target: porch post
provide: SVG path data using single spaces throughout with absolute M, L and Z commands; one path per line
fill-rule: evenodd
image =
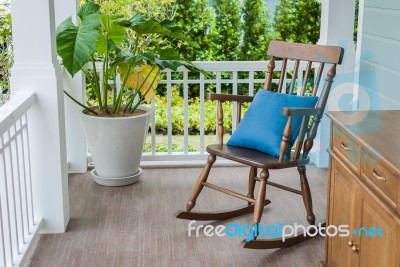
M 41 216 L 44 220 L 44 226 L 42 230 L 45 233 L 55 233 L 64 232 L 70 218 L 69 209 L 65 131 L 64 112 L 64 101 L 61 70 L 56 56 L 55 41 L 54 0 L 37 0 L 33 1 L 13 1 L 11 9 L 12 13 L 14 56 L 15 62 L 11 72 L 11 90 L 13 94 L 23 91 L 35 91 L 37 100 L 28 113 L 30 150 L 30 158 L 35 216 Z
M 69 98 L 65 94 L 64 98 L 65 112 L 66 138 L 68 169 L 68 173 L 85 173 L 87 170 L 87 153 L 86 140 L 80 120 L 79 113 L 81 112 L 81 108 Z M 83 74 L 80 72 L 76 74 L 72 79 L 71 75 L 66 71 L 63 71 L 62 77 L 63 79 L 63 89 L 80 102 L 84 102 L 84 81 Z M 79 0 L 55 0 L 55 20 L 56 26 L 58 25 L 67 18 L 71 16 L 73 21 L 77 23 L 77 17 L 76 15 L 79 3 Z
M 355 105 L 349 103 L 343 107 L 343 101 L 342 97 L 355 93 L 355 86 L 354 82 L 355 72 L 355 58 L 356 48 L 353 40 L 355 9 L 355 0 L 322 0 L 322 6 L 320 36 L 318 44 L 325 45 L 338 45 L 344 48 L 345 52 L 342 64 L 337 67 L 337 73 L 331 91 L 327 106 L 326 111 L 355 109 Z M 321 142 L 314 145 L 313 162 L 319 167 L 328 167 L 329 156 L 326 150 L 329 146 L 330 138 L 330 122 L 325 115 L 321 122 L 317 138 Z

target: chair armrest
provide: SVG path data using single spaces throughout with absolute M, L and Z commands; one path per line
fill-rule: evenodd
M 234 101 L 242 103 L 249 102 L 251 102 L 252 101 L 254 97 L 252 96 L 238 95 L 220 94 L 212 93 L 207 94 L 207 100 L 227 101 Z
M 321 108 L 314 108 L 316 107 L 310 108 L 297 108 L 299 107 L 294 108 L 288 107 L 284 107 L 283 110 L 282 114 L 286 116 L 297 116 L 295 115 L 303 116 L 307 116 L 320 115 L 321 113 Z

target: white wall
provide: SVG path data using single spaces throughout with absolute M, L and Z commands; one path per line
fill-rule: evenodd
M 365 0 L 363 11 L 362 36 L 360 63 L 360 72 L 359 81 L 360 85 L 359 98 L 359 109 L 400 109 L 400 27 L 400 0 Z

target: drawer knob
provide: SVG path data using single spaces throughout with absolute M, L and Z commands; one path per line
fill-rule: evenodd
M 354 241 L 353 243 L 351 240 L 348 242 L 348 246 L 351 247 L 354 245 Z
M 341 143 L 340 145 L 342 149 L 344 149 L 345 151 L 349 151 L 353 150 L 345 145 L 346 144 Z
M 351 248 L 353 252 L 358 252 L 359 248 L 354 245 L 351 247 Z
M 377 171 L 375 169 L 372 171 L 372 175 L 377 179 L 380 181 L 385 182 L 386 180 L 387 179 L 383 176 L 378 175 Z

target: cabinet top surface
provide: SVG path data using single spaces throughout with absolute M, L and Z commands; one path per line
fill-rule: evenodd
M 328 117 L 338 124 L 358 140 L 364 145 L 368 147 L 387 161 L 393 165 L 396 169 L 400 170 L 400 110 L 382 110 L 380 111 L 358 111 L 352 112 L 332 111 L 327 113 Z

